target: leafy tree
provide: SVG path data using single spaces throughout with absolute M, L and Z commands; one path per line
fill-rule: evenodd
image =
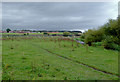
M 8 33 L 12 30 L 8 28 L 6 29 L 7 33 Z

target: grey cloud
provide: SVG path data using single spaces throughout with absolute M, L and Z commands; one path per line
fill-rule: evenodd
M 120 2 L 119 0 L 118 7 L 118 15 L 120 15 Z
M 117 17 L 117 15 L 113 15 L 113 12 L 117 12 L 116 5 L 111 2 L 112 3 L 104 2 L 105 3 L 101 2 L 64 2 L 36 2 L 4 2 L 3 5 L 2 9 L 3 19 L 3 29 L 9 28 L 14 29 L 39 29 L 56 30 L 60 30 L 65 29 L 69 30 L 74 29 L 80 29 L 82 30 L 90 28 L 96 28 L 101 25 L 105 23 L 109 18 Z

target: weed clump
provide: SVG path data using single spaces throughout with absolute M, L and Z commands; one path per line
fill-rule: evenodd
M 52 77 L 54 77 L 56 76 L 52 74 Z
M 5 69 L 7 69 L 12 66 L 10 64 L 6 64 L 5 67 Z
M 64 77 L 64 80 L 68 80 L 68 78 L 66 77 Z
M 26 57 L 22 57 L 21 59 L 28 59 Z
M 38 73 L 38 77 L 42 77 L 44 76 L 40 73 Z
M 14 49 L 13 45 L 12 47 L 11 45 L 10 49 Z
M 61 70 L 58 68 L 54 69 L 59 72 Z

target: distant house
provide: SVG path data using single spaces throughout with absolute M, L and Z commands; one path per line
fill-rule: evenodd
M 30 32 L 33 33 L 37 33 L 35 32 Z
M 14 31 L 10 31 L 9 33 L 14 33 Z
M 17 31 L 17 33 L 26 33 L 23 31 Z
M 13 33 L 31 33 L 28 31 L 13 31 Z
M 1 31 L 1 33 L 8 33 L 5 31 Z
M 78 33 L 80 35 L 83 33 Z

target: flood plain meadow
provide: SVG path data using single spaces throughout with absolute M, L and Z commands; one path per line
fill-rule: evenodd
M 2 79 L 5 80 L 116 80 L 119 78 L 118 73 L 118 51 L 108 50 L 107 50 L 102 47 L 94 47 L 86 45 L 82 45 L 82 44 L 76 42 L 73 37 L 60 37 L 54 36 L 56 37 L 28 36 L 4 36 L 2 39 L 2 70 L 3 68 L 2 75 Z

